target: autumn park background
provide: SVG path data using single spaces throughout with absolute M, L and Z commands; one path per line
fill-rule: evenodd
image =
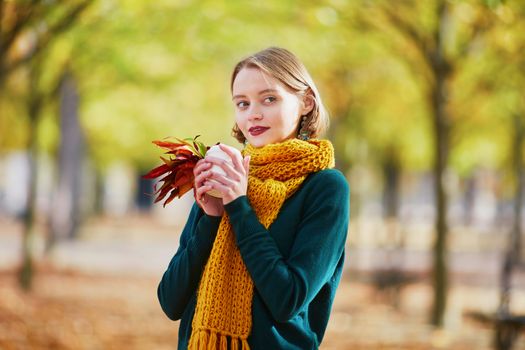
M 167 136 L 192 137 L 198 134 L 209 145 L 219 141 L 241 147 L 229 133 L 234 119 L 228 84 L 233 65 L 244 56 L 269 46 L 284 46 L 298 55 L 309 69 L 331 114 L 331 127 L 327 135 L 336 147 L 336 166 L 346 175 L 351 187 L 351 222 L 347 241 L 345 271 L 321 349 L 525 349 L 525 269 L 522 236 L 524 176 L 525 94 L 525 2 L 518 0 L 366 0 L 276 1 L 108 0 L 40 1 L 0 0 L 0 349 L 176 349 L 178 324 L 165 318 L 156 299 L 156 285 L 178 245 L 179 234 L 192 201 L 191 193 L 165 207 L 152 203 L 153 182 L 140 177 L 160 162 L 161 150 L 150 142 Z

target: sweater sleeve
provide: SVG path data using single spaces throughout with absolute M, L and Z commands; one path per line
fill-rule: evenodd
M 168 317 L 173 320 L 180 319 L 187 305 L 198 286 L 202 272 L 211 250 L 221 218 L 206 215 L 195 203 L 190 212 L 189 217 L 181 234 L 179 248 L 171 260 L 158 286 L 157 293 L 160 304 L 163 310 Z
M 302 216 L 289 257 L 284 258 L 274 240 L 258 219 L 246 196 L 239 197 L 225 206 L 234 230 L 239 250 L 256 288 L 267 307 L 276 321 L 283 322 L 288 321 L 300 312 L 313 300 L 324 284 L 330 280 L 343 253 L 347 232 L 349 216 L 349 186 L 341 172 L 329 171 L 315 177 L 308 186 Z

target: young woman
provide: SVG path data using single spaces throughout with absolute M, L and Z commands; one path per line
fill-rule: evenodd
M 349 216 L 349 187 L 343 175 L 334 168 L 334 151 L 329 141 L 316 138 L 327 124 L 327 115 L 316 87 L 305 67 L 294 55 L 285 49 L 271 47 L 248 57 L 237 64 L 231 77 L 231 89 L 236 116 L 233 134 L 245 147 L 241 154 L 224 145 L 219 146 L 232 158 L 232 163 L 208 156 L 194 167 L 196 201 L 181 235 L 179 248 L 170 263 L 158 287 L 158 297 L 163 310 L 171 320 L 180 320 L 178 345 L 180 349 L 317 349 L 323 338 L 342 271 Z M 206 194 L 212 189 L 220 191 L 222 199 Z M 211 169 L 215 165 L 221 167 L 225 175 Z

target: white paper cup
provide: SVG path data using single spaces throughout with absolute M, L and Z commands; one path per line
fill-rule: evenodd
M 206 153 L 205 157 L 211 156 L 217 158 L 225 160 L 233 165 L 231 157 L 227 153 L 220 149 L 219 145 L 213 145 Z M 226 176 L 226 174 L 223 169 L 219 166 L 214 164 L 210 170 L 216 173 Z M 222 198 L 221 193 L 215 189 L 210 190 L 206 193 L 217 198 Z M 240 152 L 236 149 L 232 147 L 228 147 L 235 152 Z M 215 180 L 207 180 L 212 182 Z

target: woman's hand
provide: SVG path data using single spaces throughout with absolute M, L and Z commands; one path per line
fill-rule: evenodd
M 244 157 L 234 148 L 221 144 L 218 146 L 232 158 L 232 164 L 222 159 L 216 158 L 211 156 L 206 158 L 207 162 L 213 165 L 217 165 L 223 169 L 226 175 L 220 174 L 211 170 L 206 171 L 206 177 L 211 180 L 206 183 L 211 189 L 215 189 L 222 194 L 222 203 L 227 204 L 241 196 L 246 195 L 248 182 L 249 165 L 250 157 L 248 156 Z
M 216 198 L 205 193 L 212 189 L 212 188 L 207 181 L 212 164 L 204 159 L 200 159 L 197 163 L 193 171 L 195 179 L 194 182 L 195 194 L 195 198 L 198 204 L 204 211 L 207 215 L 214 216 L 222 216 L 224 212 L 224 207 L 221 198 Z

